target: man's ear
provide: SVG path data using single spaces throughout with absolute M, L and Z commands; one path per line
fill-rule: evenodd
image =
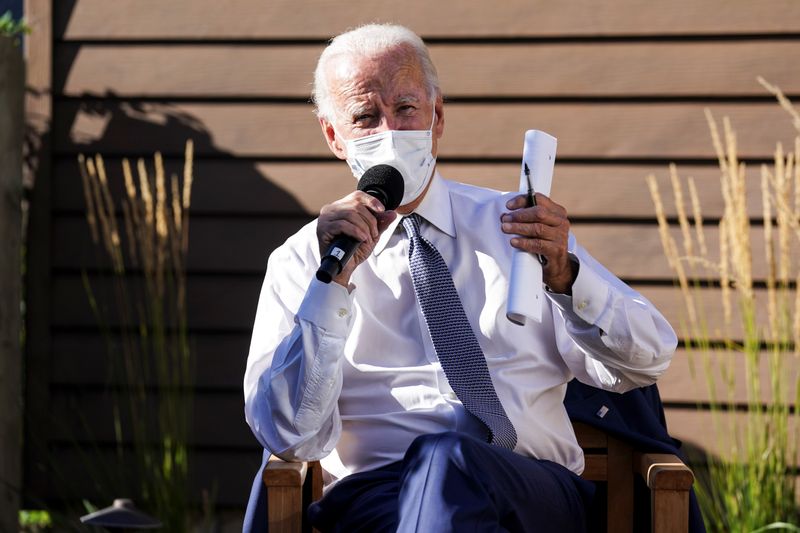
M 436 139 L 440 139 L 443 134 L 445 121 L 444 117 L 444 113 L 443 98 L 441 94 L 442 93 L 438 93 L 434 103 L 436 116 L 436 120 L 433 126 L 433 134 Z
M 338 158 L 342 160 L 346 160 L 346 153 L 342 139 L 337 134 L 331 122 L 325 118 L 319 117 L 319 122 L 324 136 L 331 152 Z

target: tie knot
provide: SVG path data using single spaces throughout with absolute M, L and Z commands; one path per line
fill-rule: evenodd
M 411 239 L 419 236 L 419 230 L 420 218 L 418 214 L 413 213 L 403 218 L 402 223 L 405 230 L 409 238 Z

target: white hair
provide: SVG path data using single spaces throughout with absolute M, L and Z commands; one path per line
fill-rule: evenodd
M 330 59 L 337 55 L 348 55 L 352 57 L 373 57 L 399 46 L 404 45 L 410 47 L 419 62 L 426 85 L 427 95 L 432 98 L 439 93 L 440 87 L 437 73 L 426 46 L 420 37 L 406 27 L 393 24 L 367 24 L 341 34 L 332 39 L 320 56 L 314 74 L 312 98 L 317 116 L 331 121 L 334 116 L 332 99 L 329 92 L 326 68 Z

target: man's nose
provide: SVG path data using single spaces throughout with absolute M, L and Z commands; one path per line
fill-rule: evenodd
M 390 113 L 382 113 L 380 122 L 375 132 L 381 132 L 391 130 L 401 129 L 397 119 Z

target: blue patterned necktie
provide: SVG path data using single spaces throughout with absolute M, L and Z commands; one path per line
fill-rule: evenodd
M 466 409 L 485 424 L 489 432 L 488 442 L 511 449 L 515 447 L 517 439 L 516 432 L 496 394 L 482 350 L 469 323 L 446 263 L 436 248 L 419 233 L 419 215 L 411 214 L 403 219 L 402 223 L 410 240 L 409 247 L 409 262 L 413 285 L 437 355 L 450 385 Z

